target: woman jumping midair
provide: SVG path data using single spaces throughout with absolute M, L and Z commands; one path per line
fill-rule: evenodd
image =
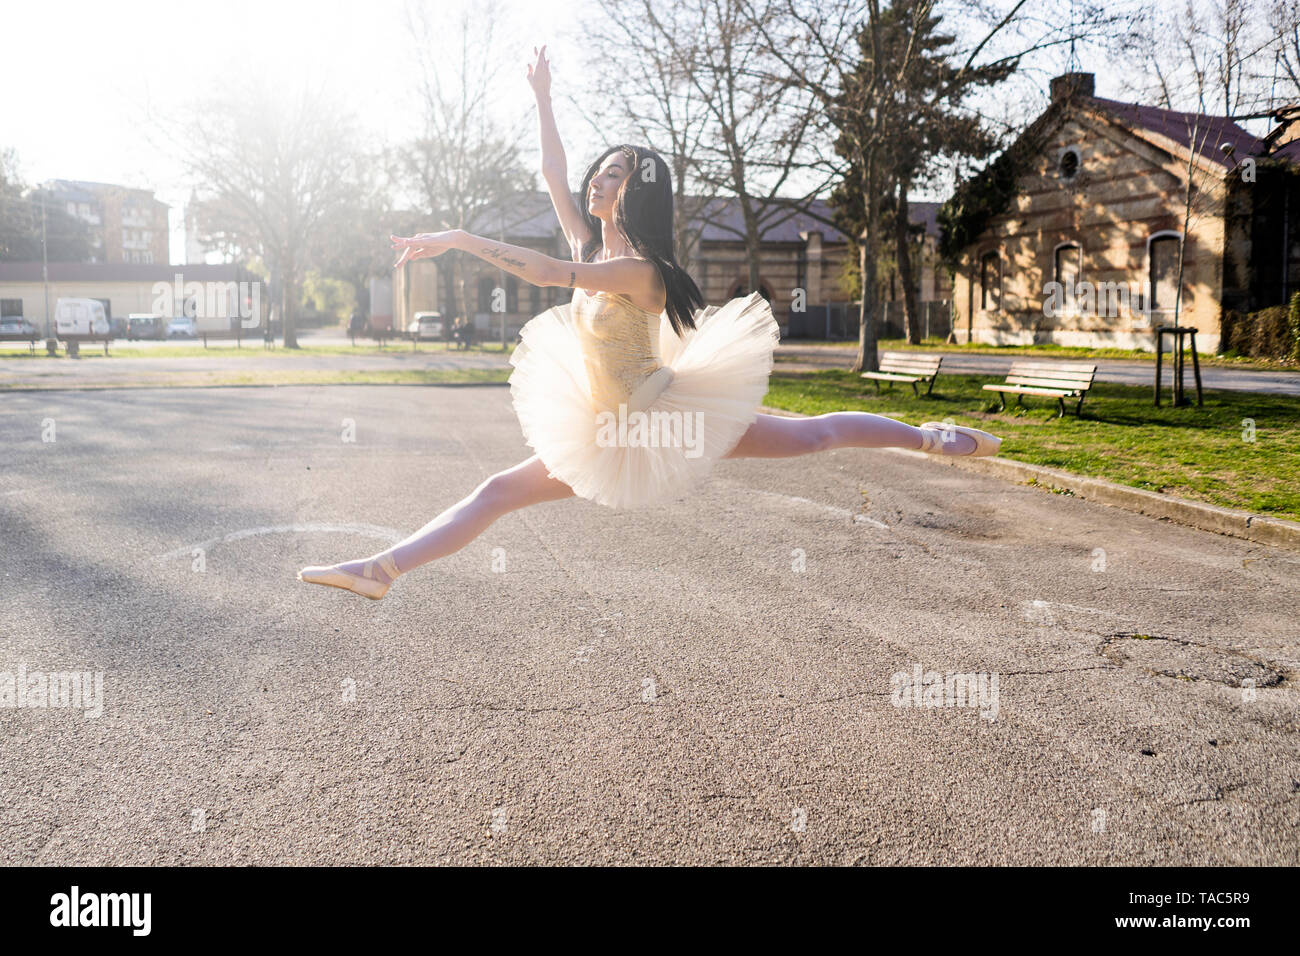
M 585 172 L 581 193 L 586 209 L 580 209 L 569 189 L 566 161 L 550 105 L 550 75 L 544 46 L 527 73 L 538 103 L 543 175 L 571 253 L 571 262 L 455 229 L 391 240 L 401 252 L 395 266 L 457 248 L 534 285 L 574 289 L 573 300 L 530 319 L 510 360 L 512 402 L 533 457 L 494 475 L 408 538 L 366 559 L 301 569 L 300 580 L 351 590 L 373 599 L 381 599 L 397 576 L 462 549 L 504 514 L 538 503 L 580 496 L 614 508 L 640 508 L 681 497 L 722 458 L 784 458 L 844 447 L 900 447 L 947 455 L 993 455 L 1001 440 L 981 430 L 931 421 L 917 427 L 873 413 L 845 411 L 798 419 L 759 414 L 780 332 L 768 304 L 757 293 L 708 308 L 696 284 L 676 261 L 673 248 L 673 195 L 668 166 L 658 153 L 640 146 L 609 147 Z

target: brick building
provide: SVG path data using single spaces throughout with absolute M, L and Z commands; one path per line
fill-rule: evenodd
M 1300 230 L 1286 224 L 1300 217 L 1300 179 L 1285 172 L 1300 158 L 1300 143 L 1283 127 L 1260 140 L 1228 118 L 1178 112 L 1095 97 L 1093 74 L 1075 73 L 1053 79 L 1051 104 L 1007 155 L 1021 149 L 1011 194 L 959 252 L 954 288 L 956 333 L 959 340 L 1001 344 L 1045 343 L 1154 349 L 1153 326 L 1172 323 L 1178 291 L 1179 244 L 1185 242 L 1179 324 L 1197 327 L 1200 351 L 1218 350 L 1220 308 L 1260 308 L 1280 301 L 1300 286 Z M 1184 231 L 1189 171 L 1192 185 L 1191 213 Z
M 53 180 L 43 185 L 49 202 L 62 206 L 72 216 L 85 223 L 91 234 L 91 263 L 166 264 L 170 261 L 169 206 L 155 198 L 152 191 L 96 182 L 65 180 Z

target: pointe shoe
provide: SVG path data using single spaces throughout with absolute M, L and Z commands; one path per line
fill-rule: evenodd
M 920 427 L 924 433 L 922 446 L 919 450 L 925 453 L 942 455 L 944 442 L 942 432 L 947 431 L 957 432 L 971 437 L 977 444 L 972 452 L 950 457 L 975 457 L 996 455 L 999 451 L 1002 440 L 996 436 L 984 431 L 966 426 L 952 425 L 941 422 L 925 422 Z
M 376 560 L 367 562 L 361 575 L 346 571 L 337 566 L 310 566 L 299 571 L 297 576 L 299 580 L 349 590 L 373 600 L 378 600 L 384 597 L 391 585 L 401 573 L 390 554 L 381 554 Z M 376 561 L 389 576 L 390 580 L 386 583 L 373 577 Z

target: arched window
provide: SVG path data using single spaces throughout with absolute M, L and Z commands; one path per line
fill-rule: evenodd
M 1002 271 L 1001 258 L 999 252 L 995 250 L 986 253 L 981 257 L 980 276 L 980 283 L 981 291 L 980 295 L 981 309 L 987 311 L 998 311 L 1001 307 L 1002 285 Z
M 1054 280 L 1062 287 L 1063 301 L 1067 310 L 1075 308 L 1078 285 L 1081 280 L 1081 250 L 1079 244 L 1065 243 L 1056 248 L 1054 256 Z
M 1173 312 L 1177 298 L 1177 285 L 1181 237 L 1177 234 L 1166 234 L 1155 235 L 1148 243 L 1150 309 L 1154 311 Z

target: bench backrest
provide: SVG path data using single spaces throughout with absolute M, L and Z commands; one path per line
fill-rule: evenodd
M 942 355 L 920 355 L 908 352 L 886 351 L 881 354 L 879 362 L 879 371 L 905 375 L 926 376 L 934 374 L 939 368 L 942 359 Z
M 1078 363 L 1050 363 L 1023 361 L 1013 362 L 1006 380 L 1007 385 L 1021 385 L 1078 390 L 1082 391 L 1090 388 L 1093 383 L 1097 366 Z

